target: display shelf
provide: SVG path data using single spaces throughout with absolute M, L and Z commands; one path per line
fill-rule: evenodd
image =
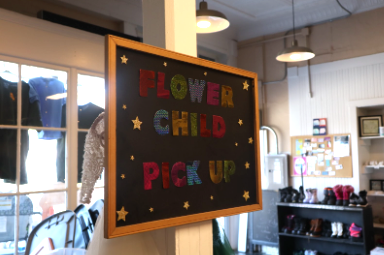
M 374 228 L 379 229 L 384 229 L 384 224 L 376 223 L 373 224 Z
M 365 140 L 378 139 L 384 139 L 384 136 L 369 136 L 367 137 L 360 137 L 361 140 Z
M 384 197 L 384 194 L 369 194 L 366 196 L 379 197 Z
M 322 241 L 329 242 L 346 244 L 357 245 L 364 245 L 364 242 L 353 242 L 349 239 L 338 238 L 322 237 L 313 237 L 304 235 L 300 235 L 290 234 L 280 232 L 279 235 L 280 236 L 286 236 L 294 238 L 301 238 L 311 240 Z
M 363 207 L 342 206 L 330 205 L 316 204 L 296 203 L 290 203 L 278 202 L 277 205 L 280 206 L 297 207 L 302 208 L 319 209 L 330 210 L 349 211 L 362 211 Z
M 365 166 L 366 169 L 380 170 L 384 170 L 384 166 L 377 166 L 379 167 L 375 166 Z
M 308 220 L 315 219 L 321 219 L 325 222 L 340 222 L 344 225 L 348 226 L 353 223 L 361 227 L 362 229 L 362 238 L 360 242 L 352 242 L 351 239 L 323 237 L 313 237 L 279 232 L 279 248 L 280 254 L 291 254 L 295 251 L 302 249 L 315 250 L 322 254 L 332 254 L 336 251 L 342 251 L 349 254 L 368 254 L 374 247 L 375 242 L 372 233 L 374 232 L 372 208 L 371 206 L 361 207 L 355 207 L 317 204 L 289 203 L 285 203 L 277 202 L 278 216 L 278 229 L 283 229 L 287 222 L 287 215 L 295 215 L 295 217 L 303 218 Z

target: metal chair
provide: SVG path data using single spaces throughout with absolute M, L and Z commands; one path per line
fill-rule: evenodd
M 52 239 L 53 245 L 55 249 L 62 248 L 74 248 L 74 245 L 76 230 L 77 219 L 75 213 L 69 210 L 61 212 L 51 216 L 44 220 L 33 229 L 28 239 L 26 248 L 25 255 L 29 255 L 44 239 L 48 237 Z
M 96 223 L 96 221 L 99 215 L 103 209 L 104 205 L 104 200 L 102 199 L 98 199 L 89 209 L 89 213 L 92 219 L 93 224 L 95 225 Z
M 76 232 L 75 243 L 75 248 L 79 248 L 86 249 L 89 243 L 93 236 L 94 229 L 94 225 L 90 214 L 87 208 L 82 204 L 81 204 L 74 211 L 76 215 L 78 224 L 79 231 Z

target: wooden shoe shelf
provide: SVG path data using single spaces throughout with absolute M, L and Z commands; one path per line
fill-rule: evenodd
M 294 251 L 299 250 L 317 250 L 321 254 L 333 254 L 338 251 L 354 254 L 369 254 L 374 247 L 372 209 L 370 206 L 362 207 L 339 206 L 315 204 L 289 203 L 277 203 L 279 234 L 279 254 L 293 254 Z M 301 235 L 282 233 L 281 231 L 284 226 L 286 216 L 292 214 L 302 218 L 311 219 L 315 219 L 320 218 L 332 222 L 341 222 L 349 225 L 354 222 L 354 223 L 363 228 L 362 233 L 362 240 L 359 242 L 353 242 L 349 239 L 324 237 L 313 237 Z

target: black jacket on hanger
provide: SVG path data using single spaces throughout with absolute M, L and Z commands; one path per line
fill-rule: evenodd
M 4 179 L 5 182 L 14 183 L 16 182 L 16 166 L 17 144 L 17 129 L 0 129 L 0 179 Z M 19 83 L 10 82 L 0 77 L 0 125 L 17 125 L 17 94 L 18 90 L 17 85 Z M 36 92 L 28 83 L 22 82 L 22 91 L 21 102 L 22 106 L 21 119 L 21 125 L 26 126 L 42 126 L 38 96 Z M 27 176 L 25 163 L 27 158 L 29 147 L 29 139 L 28 130 L 22 128 L 21 133 L 20 168 L 20 184 L 27 184 Z

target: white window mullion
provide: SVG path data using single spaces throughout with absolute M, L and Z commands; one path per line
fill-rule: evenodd
M 67 197 L 67 209 L 74 210 L 77 206 L 77 187 L 78 165 L 78 161 L 77 157 L 78 151 L 78 117 L 77 94 L 77 72 L 76 68 L 71 68 L 68 75 L 67 98 L 67 137 L 67 169 L 66 173 Z
M 20 200 L 19 196 L 20 174 L 20 168 L 21 140 L 21 129 L 20 129 L 22 122 L 21 124 L 22 114 L 22 91 L 21 70 L 21 66 L 22 65 L 18 64 L 18 74 L 17 97 L 17 139 L 16 144 L 17 142 L 16 150 L 17 148 L 16 157 L 16 191 L 17 195 L 15 197 L 15 207 L 14 232 L 15 254 L 17 255 L 18 253 L 19 225 L 19 208 L 20 208 L 19 204 Z

